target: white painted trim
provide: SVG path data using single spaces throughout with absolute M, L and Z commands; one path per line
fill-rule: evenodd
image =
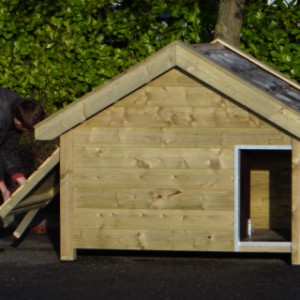
M 235 216 L 234 221 L 235 221 L 234 230 L 234 252 L 239 252 L 240 251 L 239 247 L 242 246 L 291 246 L 291 242 L 250 242 L 252 241 L 246 242 L 242 242 L 239 240 L 240 232 L 239 220 L 240 218 L 240 183 L 239 185 L 240 179 L 240 170 L 241 150 L 292 150 L 292 146 L 288 145 L 236 145 L 235 148 L 235 184 L 234 207 L 235 213 L 234 211 Z
M 292 150 L 292 146 L 288 145 L 236 145 L 235 148 L 235 150 Z
M 240 228 L 239 224 L 240 214 L 240 183 L 239 185 L 240 179 L 240 149 L 242 149 L 238 146 L 235 146 L 235 186 L 234 207 L 235 211 L 234 213 L 235 217 L 234 234 L 234 244 L 235 252 L 239 252 L 239 244 Z
M 292 243 L 290 242 L 269 242 L 261 241 L 263 242 L 255 241 L 251 241 L 247 242 L 240 242 L 239 241 L 238 246 L 251 247 L 277 247 L 275 246 L 279 247 L 280 246 L 291 247 Z

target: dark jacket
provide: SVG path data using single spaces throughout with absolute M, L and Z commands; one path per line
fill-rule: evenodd
M 20 100 L 20 96 L 16 93 L 4 88 L 0 87 L 0 180 L 4 178 L 5 171 L 10 176 L 17 173 L 22 173 L 22 163 L 18 153 L 18 142 L 20 134 L 15 128 L 13 122 L 13 109 L 16 103 Z

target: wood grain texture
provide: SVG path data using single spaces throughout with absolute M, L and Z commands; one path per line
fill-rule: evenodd
M 3 204 L 0 208 L 0 216 L 4 217 L 10 213 L 14 209 L 24 200 L 26 200 L 26 197 L 35 195 L 35 197 L 39 197 L 38 195 L 49 191 L 52 189 L 54 189 L 57 182 L 53 176 L 46 181 L 42 181 L 55 167 L 59 161 L 59 147 L 52 154 L 49 158 L 48 157 L 28 179 L 27 177 L 26 183 L 18 188 L 12 195 L 10 199 L 3 203 Z
M 250 216 L 252 223 L 253 228 L 270 228 L 270 185 L 270 174 L 268 170 L 251 170 L 250 181 Z
M 61 150 L 60 179 L 61 177 L 60 186 L 60 258 L 63 260 L 75 260 L 77 255 L 76 250 L 73 244 L 73 198 L 72 189 L 73 185 L 72 174 L 73 173 L 72 166 L 72 131 L 71 131 L 61 136 L 60 140 Z
M 200 83 L 195 77 L 191 76 L 187 73 L 186 72 L 184 77 L 182 69 L 177 69 L 179 68 L 175 67 L 162 74 L 148 83 L 147 82 L 147 87 L 187 87 L 185 88 L 194 87 L 199 88 Z M 131 95 L 130 93 L 129 96 Z
M 291 145 L 291 138 L 284 134 L 271 128 L 265 128 L 264 124 L 259 124 L 258 128 L 223 128 L 219 127 L 213 128 L 193 128 L 189 127 L 177 128 L 167 128 L 161 127 L 153 128 L 148 128 L 143 126 L 135 127 L 106 127 L 88 126 L 86 124 L 75 129 L 74 134 L 75 145 L 87 145 L 90 147 L 109 147 L 122 148 L 127 147 L 146 148 L 150 147 L 165 148 L 229 148 L 233 149 L 235 145 Z
M 100 186 L 114 188 L 114 187 L 131 188 L 185 188 L 198 188 L 205 189 L 210 188 L 218 190 L 229 187 L 233 188 L 234 184 L 234 175 L 232 171 L 222 170 L 204 170 L 200 171 L 195 169 L 122 169 L 114 169 L 76 168 L 74 171 L 73 185 L 79 187 L 83 186 L 88 187 Z
M 81 186 L 81 187 L 76 186 L 74 189 L 74 205 L 76 208 L 115 209 L 159 209 L 206 210 L 233 211 L 234 202 L 234 193 L 230 187 L 219 190 L 211 189 L 195 189 L 190 188 L 186 189 L 156 189 L 144 188 L 140 189 L 136 188 L 103 188 L 98 186 L 90 187 Z
M 116 107 L 134 107 L 132 106 L 141 107 L 155 107 L 159 106 L 170 107 L 231 107 L 235 106 L 231 102 L 225 101 L 224 97 L 214 92 L 208 88 L 203 85 L 199 84 L 195 87 L 185 86 L 180 85 L 175 87 L 176 86 L 165 86 L 163 82 L 160 81 L 161 86 L 157 86 L 147 85 L 145 88 L 139 89 L 131 94 L 121 101 L 115 104 Z
M 45 140 L 46 139 L 52 139 L 59 136 L 73 127 L 79 124 L 98 112 L 130 93 L 139 87 L 142 86 L 171 68 L 175 66 L 175 46 L 172 44 L 162 49 L 149 58 L 139 63 L 128 70 L 121 75 L 117 76 L 108 82 L 72 103 L 65 108 L 53 114 L 48 118 L 35 126 L 35 135 L 37 139 Z
M 300 179 L 300 141 L 295 139 L 294 138 L 292 148 L 293 146 L 292 157 L 292 214 L 292 264 L 296 265 L 300 265 L 300 229 L 299 231 L 300 225 L 300 183 L 299 185 Z
M 128 230 L 124 229 L 120 230 L 80 229 L 75 231 L 74 243 L 77 248 L 88 249 L 120 249 L 143 250 L 159 250 L 192 251 L 219 251 L 219 249 L 223 249 L 223 251 L 233 251 L 233 232 L 223 232 L 219 231 L 215 232 L 206 231 L 172 230 Z
M 181 250 L 214 251 L 233 251 L 234 239 L 235 145 L 291 145 L 291 137 L 273 127 L 269 123 L 205 86 L 198 80 L 193 79 L 175 68 L 127 96 L 84 122 L 72 130 L 72 138 L 68 138 L 69 148 L 69 173 L 71 177 L 68 188 L 72 189 L 69 196 L 72 200 L 68 218 L 72 218 L 72 248 Z M 257 195 L 262 196 L 259 188 Z
M 83 146 L 81 147 L 74 147 L 74 168 L 101 168 L 140 169 L 138 168 L 147 169 L 234 169 L 234 157 L 233 149 L 212 148 L 208 149 L 182 148 L 126 148 L 106 148 L 102 147 L 100 148 Z
M 291 134 L 300 137 L 300 128 L 294 125 L 300 122 L 300 116 L 294 110 L 263 91 L 254 87 L 254 86 L 216 64 L 212 65 L 211 61 L 203 56 L 199 56 L 186 46 L 182 45 L 182 46 L 177 47 L 177 65 L 200 80 L 222 92 L 232 99 L 236 99 L 242 105 L 255 112 L 267 120 L 282 128 L 283 128 Z M 258 102 L 257 99 L 261 99 Z
M 237 107 L 227 108 L 203 107 L 204 108 L 196 107 L 126 107 L 112 106 L 101 114 L 92 118 L 93 126 L 100 127 L 151 127 L 178 127 L 190 127 L 213 128 L 234 128 L 247 127 L 245 128 L 263 126 L 261 121 L 248 112 Z M 87 122 L 87 126 L 91 123 Z
M 76 208 L 74 212 L 74 228 L 78 229 L 83 228 L 114 229 L 129 229 L 133 230 L 138 228 L 150 230 L 174 230 L 217 231 L 222 228 L 222 231 L 233 232 L 234 228 L 234 217 L 232 211 L 207 211 L 203 210 L 199 211 L 179 210 L 153 210 L 149 209 L 143 210 L 134 210 L 126 209 L 118 210 L 106 209 Z

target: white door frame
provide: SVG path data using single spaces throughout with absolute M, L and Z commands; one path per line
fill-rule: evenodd
M 235 213 L 234 211 L 235 217 L 234 240 L 234 244 L 235 252 L 240 252 L 240 246 L 251 246 L 249 247 L 258 246 L 291 246 L 291 242 L 250 242 L 252 241 L 246 242 L 241 242 L 240 239 L 240 200 L 241 202 L 240 195 L 240 180 L 241 176 L 240 171 L 241 155 L 241 151 L 244 150 L 292 150 L 292 146 L 272 145 L 273 146 L 267 145 L 236 145 L 235 148 L 235 190 L 234 203 L 235 201 L 234 207 Z

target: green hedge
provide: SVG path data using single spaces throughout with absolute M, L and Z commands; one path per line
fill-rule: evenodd
M 298 1 L 294 0 L 288 5 L 284 4 L 284 1 L 280 0 L 275 1 L 272 5 L 267 5 L 267 1 L 248 0 L 244 16 L 244 25 L 242 29 L 242 37 L 241 48 L 242 48 L 260 60 L 272 66 L 287 76 L 293 78 L 300 83 L 300 4 L 295 5 Z
M 161 0 L 129 1 L 83 0 L 38 1 L 36 0 L 2 0 L 2 6 L 0 10 L 0 71 L 2 75 L 0 79 L 0 85 L 14 90 L 25 96 L 32 96 L 42 101 L 50 113 L 66 105 L 72 101 L 128 68 L 170 42 L 179 39 L 189 42 L 200 42 L 204 39 L 211 40 L 214 19 L 209 19 L 200 9 L 200 5 L 193 0 L 173 0 L 168 2 Z M 204 4 L 204 8 L 216 11 L 216 3 Z
M 0 85 L 16 91 L 25 96 L 32 96 L 42 101 L 49 114 L 64 106 L 138 62 L 172 41 L 180 39 L 188 43 L 210 42 L 213 38 L 213 30 L 216 20 L 219 0 L 168 0 L 61 0 L 51 1 L 29 0 L 2 0 L 0 11 Z M 299 81 L 300 73 L 300 61 L 299 46 L 300 28 L 299 21 L 300 17 L 299 6 L 282 6 L 283 0 L 276 1 L 276 5 L 268 6 L 267 1 L 247 0 L 243 30 L 241 47 L 259 59 L 274 66 L 279 70 Z

